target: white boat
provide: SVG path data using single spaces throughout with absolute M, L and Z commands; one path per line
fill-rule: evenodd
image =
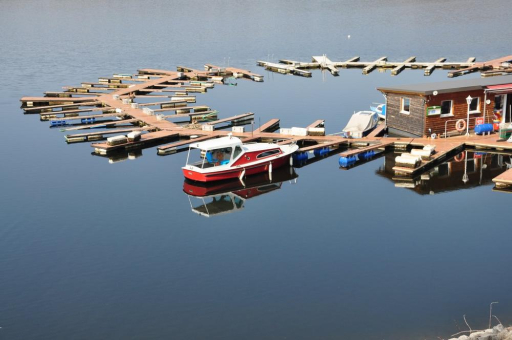
M 377 112 L 371 111 L 360 111 L 353 114 L 345 128 L 342 131 L 343 135 L 347 137 L 354 138 L 361 138 L 372 130 L 377 126 L 379 119 Z

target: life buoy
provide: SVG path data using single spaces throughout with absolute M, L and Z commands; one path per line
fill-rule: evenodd
M 454 157 L 454 159 L 456 162 L 460 162 L 464 160 L 465 156 L 465 152 L 462 152 L 460 153 Z
M 456 123 L 455 127 L 457 131 L 461 132 L 465 130 L 466 128 L 466 121 L 462 119 L 459 119 Z

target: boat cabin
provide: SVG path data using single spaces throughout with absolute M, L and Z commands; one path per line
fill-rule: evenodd
M 187 159 L 187 165 L 191 165 L 199 168 L 204 169 L 221 165 L 226 165 L 239 157 L 243 150 L 241 140 L 238 138 L 230 136 L 206 141 L 193 144 L 190 145 L 189 153 Z M 198 155 L 193 155 L 195 150 Z M 200 161 L 196 161 L 199 157 Z
M 512 76 L 501 76 L 500 77 L 464 79 L 433 83 L 428 83 L 390 87 L 381 87 L 377 89 L 383 93 L 386 99 L 386 123 L 389 134 L 411 137 L 429 137 L 433 135 L 439 136 L 466 133 L 466 125 L 472 130 L 477 124 L 488 123 L 502 124 L 501 126 L 512 123 Z
M 205 169 L 220 166 L 246 166 L 251 163 L 273 160 L 276 157 L 284 154 L 280 146 L 266 143 L 259 143 L 243 145 L 242 141 L 238 137 L 228 136 L 197 143 L 190 145 L 186 166 L 192 166 L 201 169 Z

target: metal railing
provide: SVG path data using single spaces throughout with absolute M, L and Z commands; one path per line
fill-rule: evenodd
M 448 133 L 447 126 L 448 128 L 448 123 L 453 122 L 453 130 L 450 130 L 450 132 L 456 131 L 460 134 L 465 134 L 465 131 L 469 131 L 468 127 L 466 126 L 463 131 L 458 131 L 456 128 L 456 124 L 459 120 L 463 120 L 467 125 L 469 123 L 468 122 L 467 118 L 461 118 L 457 119 L 453 119 L 445 121 L 444 138 L 448 138 Z M 485 117 L 484 123 L 493 123 L 493 121 L 492 117 L 486 116 L 488 117 Z M 483 117 L 470 117 L 469 120 L 470 124 L 473 120 L 476 126 L 476 119 L 483 119 Z

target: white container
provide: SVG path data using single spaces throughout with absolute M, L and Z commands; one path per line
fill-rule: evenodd
M 244 126 L 233 126 L 232 128 L 232 132 L 240 133 L 244 133 L 245 131 L 245 130 Z
M 428 150 L 432 152 L 432 154 L 435 150 L 436 146 L 434 145 L 425 145 L 423 148 L 423 150 Z
M 414 155 L 410 153 L 402 153 L 400 157 L 413 159 L 418 160 L 420 160 L 420 157 L 418 155 Z
M 116 107 L 115 112 L 120 114 L 121 112 L 122 114 L 123 110 L 119 108 L 117 108 Z
M 128 98 L 123 98 L 122 101 L 123 104 L 130 104 L 131 102 L 132 101 Z
M 415 156 L 419 156 L 420 157 L 423 159 L 429 159 L 432 154 L 431 150 L 416 149 L 412 149 L 411 151 L 411 155 Z
M 305 128 L 292 127 L 291 129 L 292 135 L 297 136 L 307 136 L 307 129 Z
M 292 130 L 288 128 L 281 128 L 280 130 L 280 134 L 285 135 L 292 135 Z
M 157 114 L 156 117 L 158 121 L 161 121 L 165 119 L 165 115 L 163 114 Z
M 107 144 L 111 145 L 112 146 L 126 143 L 128 141 L 126 136 L 122 135 L 120 135 L 116 136 L 107 138 Z
M 184 95 L 176 95 L 171 97 L 171 101 L 185 101 L 191 103 L 195 103 L 196 101 L 196 97 L 192 96 Z
M 138 109 L 139 107 L 139 103 L 131 103 L 131 108 Z
M 152 109 L 148 108 L 143 108 L 143 113 L 147 114 L 148 115 L 153 115 L 154 113 L 154 111 Z
M 410 168 L 416 168 L 421 162 L 421 157 L 416 156 L 409 154 L 405 153 L 395 158 L 395 162 L 397 166 L 405 167 Z
M 308 128 L 307 131 L 308 135 L 311 136 L 325 136 L 325 128 Z
M 142 132 L 140 131 L 133 131 L 129 133 L 128 132 L 127 136 L 126 136 L 129 142 L 137 141 L 141 139 Z
M 212 125 L 204 124 L 206 125 L 202 125 L 202 130 L 205 131 L 214 131 L 214 126 Z
M 113 97 L 114 100 L 119 100 L 120 97 L 118 96 L 120 95 L 114 94 Z

